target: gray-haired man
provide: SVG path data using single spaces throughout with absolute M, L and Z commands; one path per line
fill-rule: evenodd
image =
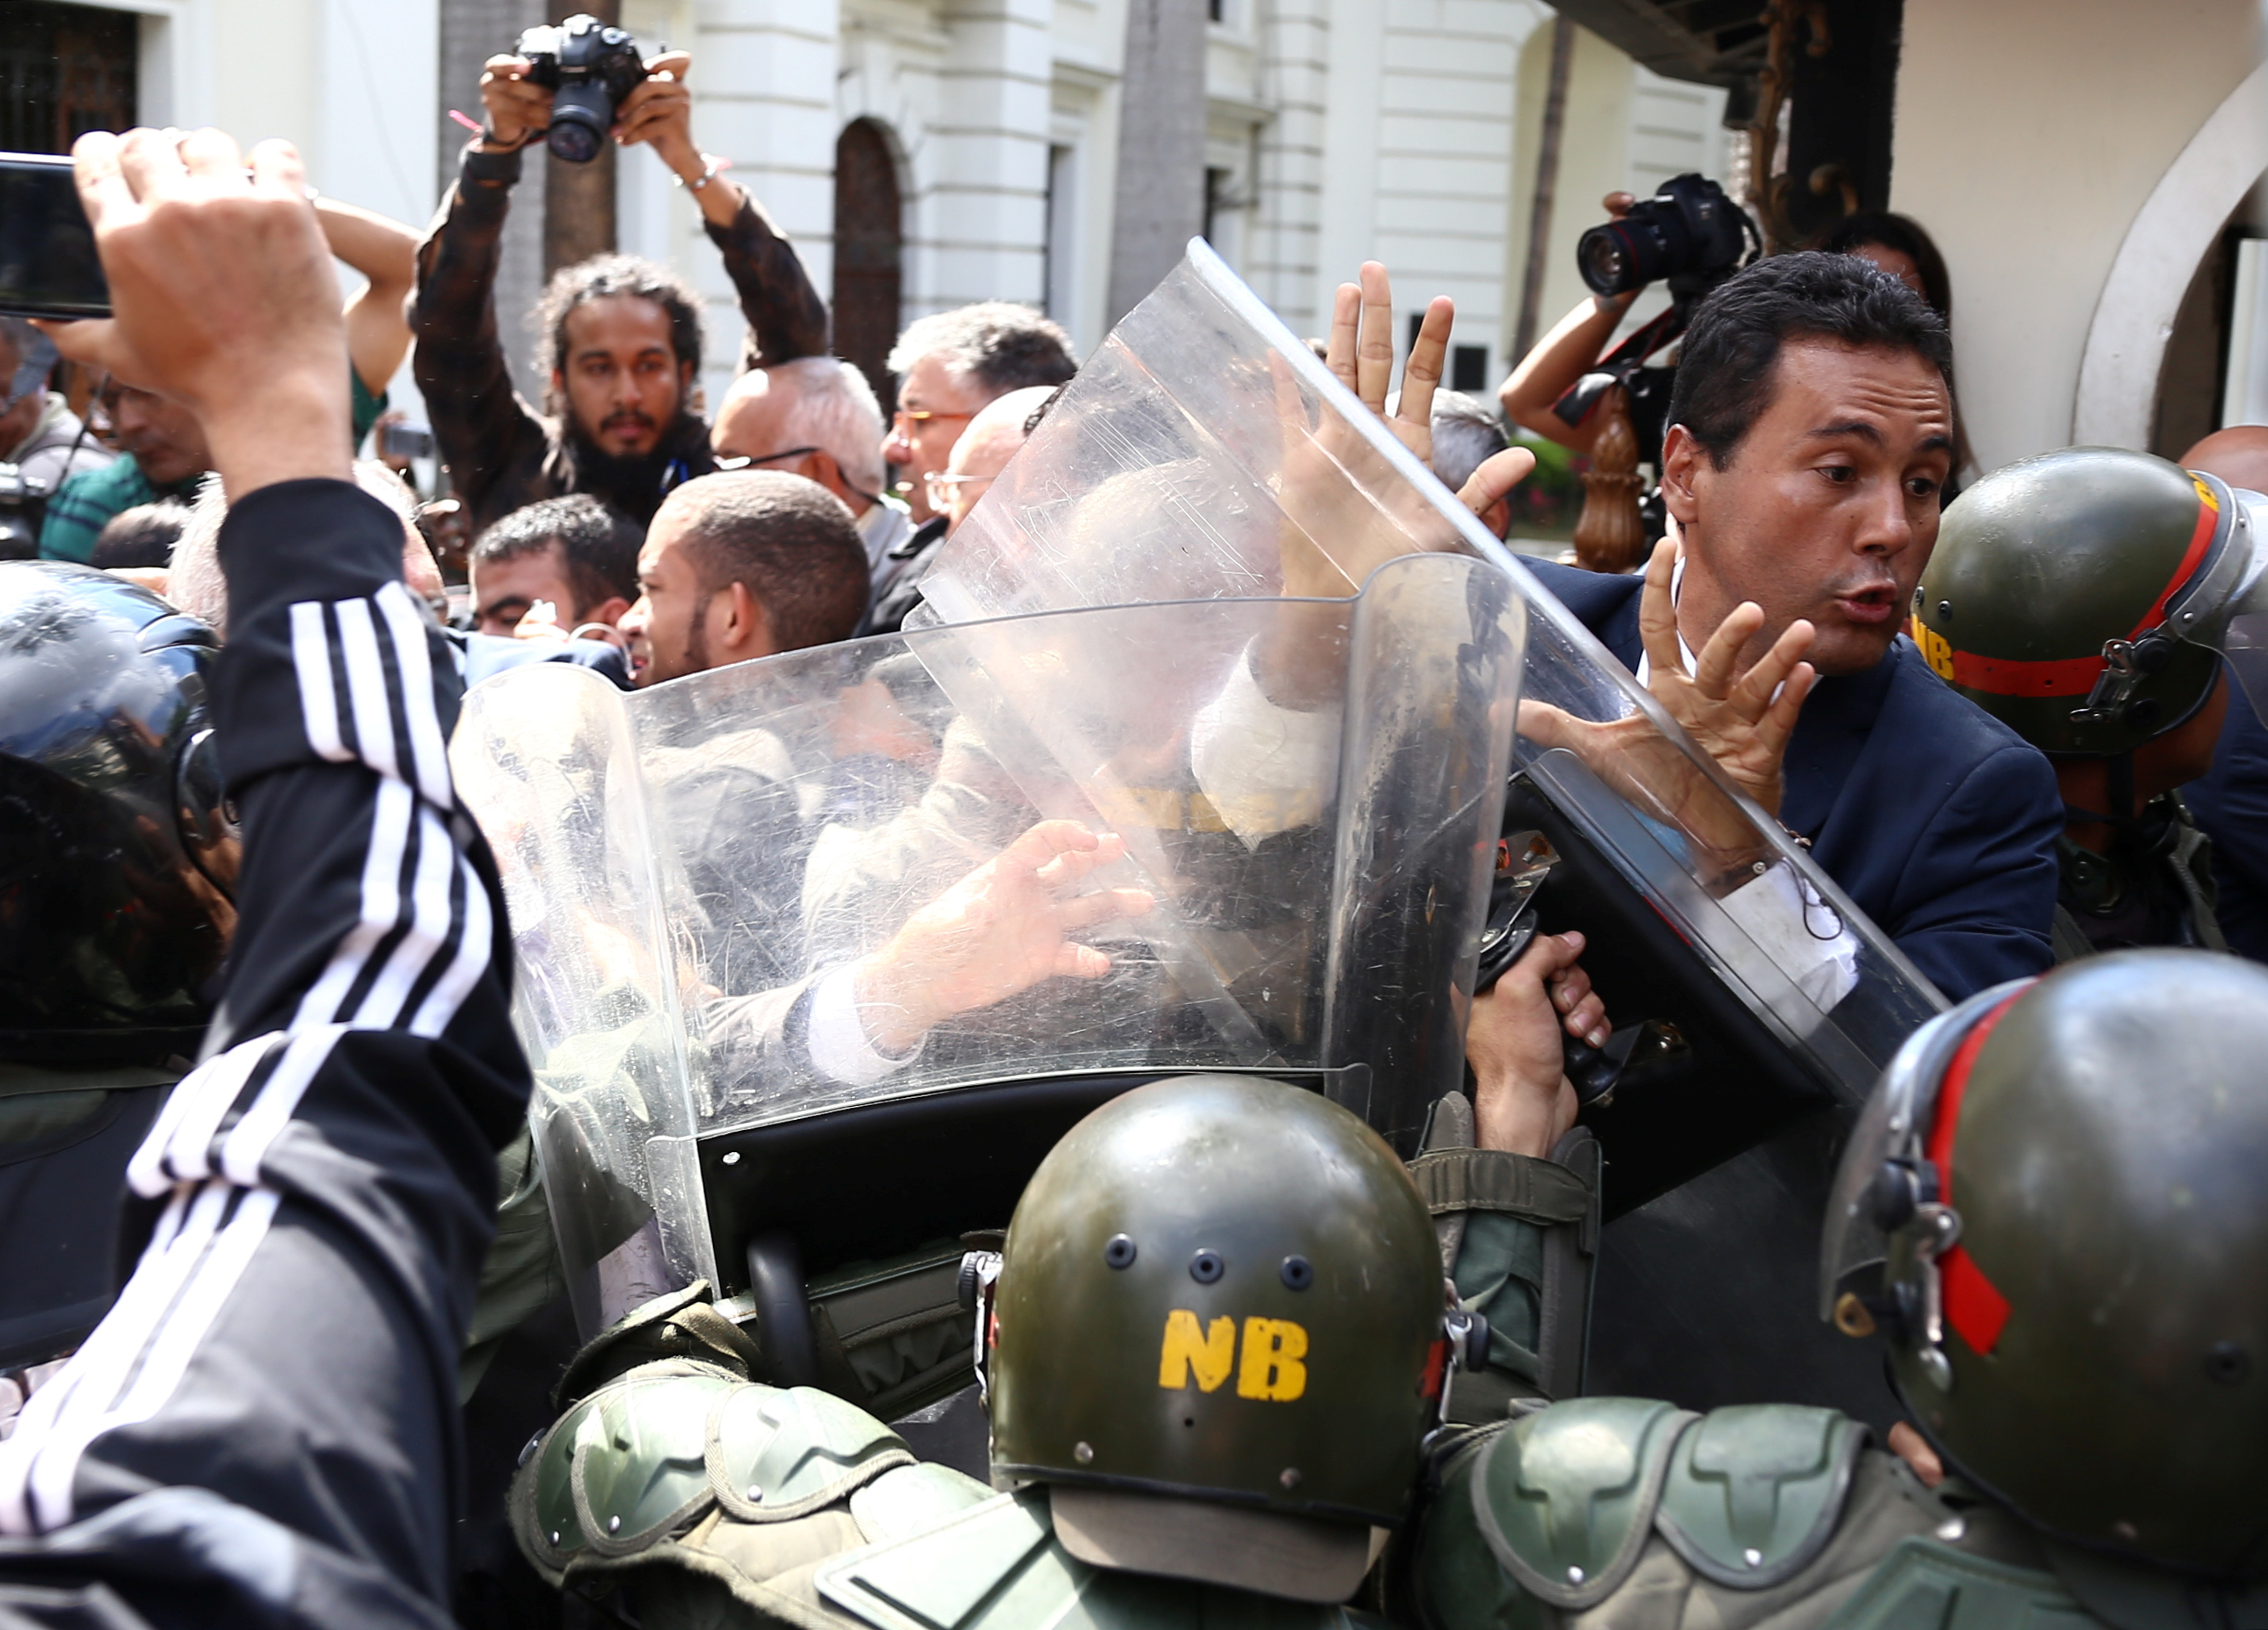
M 938 515 L 922 483 L 945 469 L 954 445 L 972 418 L 993 400 L 1016 388 L 1064 384 L 1079 366 L 1068 336 L 1060 327 L 1026 306 L 987 301 L 918 319 L 902 332 L 887 363 L 898 380 L 898 406 L 881 455 L 904 473 L 909 507 L 917 527 Z

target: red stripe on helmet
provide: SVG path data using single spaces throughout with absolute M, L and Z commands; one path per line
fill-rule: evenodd
M 1992 1351 L 2010 1315 L 2010 1304 L 1962 1248 L 1957 1246 L 1940 1261 L 1945 1319 L 1976 1353 L 1987 1356 Z
M 2100 653 L 2081 657 L 2032 660 L 1993 658 L 1955 649 L 1949 652 L 1954 684 L 1990 695 L 2020 697 L 2082 696 L 2088 694 L 2107 664 Z M 2132 641 L 2163 623 L 2169 599 L 2189 579 L 2202 561 L 2221 517 L 2200 485 L 2199 515 L 2183 557 L 2163 589 L 2125 638 Z
M 2010 1304 L 1960 1244 L 1939 1258 L 1947 1321 L 1979 1355 L 1991 1353 L 2010 1315 Z M 1937 1175 L 1940 1203 L 1952 1206 L 1954 1144 L 1969 1078 L 1975 1061 L 2000 1018 L 2031 987 L 2028 985 L 1992 1008 L 1970 1031 L 1948 1065 L 1938 1094 L 1926 1152 Z

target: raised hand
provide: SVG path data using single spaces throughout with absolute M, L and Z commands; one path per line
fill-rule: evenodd
M 541 135 L 551 124 L 553 91 L 527 78 L 532 64 L 526 58 L 509 53 L 490 57 L 484 64 L 479 88 L 487 123 L 482 146 L 492 151 L 512 151 Z
M 689 159 L 696 172 L 700 158 L 690 139 L 691 96 L 686 79 L 691 63 L 690 53 L 676 49 L 646 60 L 647 78 L 630 92 L 617 106 L 614 135 L 622 146 L 649 143 L 674 169 L 680 159 Z
M 861 963 L 857 975 L 857 1002 L 870 1037 L 884 1053 L 903 1054 L 939 1022 L 993 1005 L 1051 977 L 1101 978 L 1112 966 L 1107 955 L 1070 937 L 1086 928 L 1150 911 L 1154 897 L 1142 889 L 1118 888 L 1078 895 L 1072 889 L 1089 872 L 1123 858 L 1124 841 L 1115 835 L 1098 836 L 1076 820 L 1042 821 L 909 918 L 889 943 Z
M 1739 657 L 1764 623 L 1764 610 L 1754 601 L 1742 602 L 1727 616 L 1700 651 L 1694 672 L 1688 674 L 1679 644 L 1676 613 L 1669 589 L 1679 546 L 1674 533 L 1657 545 L 1648 567 L 1640 608 L 1640 629 L 1650 669 L 1648 688 L 1676 721 L 1767 814 L 1777 815 L 1783 792 L 1782 766 L 1786 746 L 1815 673 L 1802 659 L 1814 639 L 1814 624 L 1801 618 L 1792 623 L 1765 653 L 1743 671 L 1736 668 Z
M 350 471 L 348 353 L 339 289 L 296 149 L 278 140 L 261 143 L 247 160 L 230 136 L 211 129 L 183 135 L 144 129 L 120 136 L 99 131 L 80 136 L 73 151 L 76 180 L 113 294 L 113 318 L 42 326 L 65 357 L 180 402 L 197 416 L 232 499 L 277 481 L 303 476 L 345 477 Z
M 1810 623 L 1798 621 L 1754 666 L 1736 672 L 1739 653 L 1760 626 L 1763 613 L 1753 602 L 1741 606 L 1714 631 L 1690 675 L 1680 653 L 1670 585 L 1676 545 L 1666 539 L 1650 562 L 1639 614 L 1648 659 L 1650 691 L 1736 786 L 1771 815 L 1779 808 L 1783 755 L 1814 672 L 1800 658 L 1813 635 Z M 1605 722 L 1586 719 L 1541 701 L 1526 700 L 1519 709 L 1519 733 L 1539 746 L 1572 750 L 1617 794 L 1683 830 L 1697 847 L 1692 859 L 1717 885 L 1728 889 L 1746 881 L 1770 848 L 1752 818 L 1643 712 Z

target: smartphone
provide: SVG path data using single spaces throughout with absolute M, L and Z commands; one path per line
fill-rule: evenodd
M 55 155 L 0 152 L 0 314 L 54 318 L 103 317 L 110 314 L 110 296 L 91 229 L 76 188 L 70 158 Z
M 379 452 L 384 456 L 416 459 L 434 456 L 435 440 L 430 429 L 402 424 L 388 424 L 381 429 Z

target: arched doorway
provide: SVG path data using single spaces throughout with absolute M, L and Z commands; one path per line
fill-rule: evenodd
M 833 343 L 836 354 L 858 365 L 865 372 L 887 413 L 894 408 L 895 383 L 884 364 L 899 327 L 902 284 L 902 207 L 895 159 L 885 129 L 874 120 L 862 119 L 847 125 L 838 139 L 836 157 L 833 302 Z

